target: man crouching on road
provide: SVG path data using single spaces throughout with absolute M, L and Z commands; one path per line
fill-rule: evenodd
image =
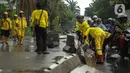
M 36 54 L 41 54 L 41 53 L 45 54 L 49 54 L 50 53 L 46 51 L 47 49 L 46 43 L 47 35 L 47 29 L 46 29 L 48 26 L 48 15 L 47 11 L 42 9 L 42 7 L 41 3 L 37 2 L 36 7 L 37 5 L 37 9 L 32 12 L 31 28 L 32 30 L 34 28 L 36 35 L 36 41 L 37 49 L 34 51 L 38 53 Z

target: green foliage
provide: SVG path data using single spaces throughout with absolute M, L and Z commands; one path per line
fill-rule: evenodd
M 85 12 L 85 16 L 89 15 L 91 17 L 94 15 L 96 15 L 101 18 L 102 18 L 104 22 L 105 21 L 109 18 L 112 17 L 110 18 L 115 18 L 116 16 L 114 13 L 114 6 L 110 4 L 110 0 L 97 0 L 93 1 L 93 2 L 90 7 L 86 8 Z
M 3 16 L 3 14 L 6 10 L 8 13 L 10 18 L 13 19 L 13 16 L 16 12 L 16 10 L 11 9 L 13 8 L 7 8 L 9 7 L 2 4 L 0 4 L 0 18 L 4 17 Z
M 93 3 L 90 4 L 90 7 L 86 8 L 85 11 L 85 16 L 90 16 L 90 17 L 94 15 L 96 15 L 100 17 L 105 21 L 108 19 L 106 18 L 112 17 L 110 18 L 115 18 L 116 16 L 114 12 L 114 8 L 115 4 L 120 4 L 118 3 L 125 4 L 126 8 L 126 9 L 130 9 L 129 3 L 130 5 L 130 0 L 93 0 Z
M 2 4 L 0 4 L 0 18 L 2 18 L 3 12 L 6 10 L 6 6 Z
M 111 5 L 120 4 L 125 4 L 126 8 L 127 9 L 125 10 L 130 9 L 130 5 L 129 7 L 130 3 L 130 0 L 110 0 Z
M 93 15 L 92 10 L 92 8 L 91 7 L 87 7 L 86 9 L 85 7 L 85 16 L 87 16 L 91 17 Z
M 27 27 L 25 32 L 25 36 L 33 35 L 32 34 L 32 32 L 30 27 Z
M 59 16 L 56 16 L 52 23 L 54 26 L 54 31 L 59 32 L 60 32 L 59 20 Z
M 77 6 L 78 2 L 73 0 L 66 0 L 69 5 L 70 6 L 68 6 L 71 11 L 75 14 L 79 14 L 80 12 L 80 8 L 81 7 Z

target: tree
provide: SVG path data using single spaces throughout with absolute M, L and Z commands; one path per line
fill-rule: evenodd
M 104 20 L 102 21 L 106 21 L 109 17 L 114 18 L 115 18 L 116 15 L 114 13 L 114 7 L 115 6 L 111 5 L 110 0 L 94 0 L 93 3 L 90 4 L 90 8 L 86 8 L 85 13 L 86 11 L 85 15 L 87 16 L 87 14 L 96 15 L 101 18 Z
M 126 8 L 127 9 L 125 10 L 130 9 L 129 3 L 130 5 L 130 0 L 110 0 L 110 2 L 112 5 L 119 4 L 125 4 Z
M 69 7 L 74 14 L 79 14 L 80 12 L 80 8 L 81 7 L 77 6 L 78 2 L 73 0 L 66 0 L 69 5 Z
M 0 4 L 0 5 L 0 18 L 1 20 L 4 10 L 5 12 L 6 6 L 2 4 Z
M 85 14 L 83 15 L 91 17 L 93 15 L 92 10 L 92 8 L 91 7 L 87 7 L 86 9 L 85 7 Z

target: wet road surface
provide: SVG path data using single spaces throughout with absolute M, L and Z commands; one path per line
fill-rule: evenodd
M 25 70 L 23 71 L 34 70 L 39 70 L 41 68 L 50 66 L 52 63 L 58 60 L 64 56 L 67 56 L 68 54 L 64 52 L 62 52 L 62 48 L 65 46 L 65 42 L 62 41 L 66 41 L 64 39 L 60 41 L 60 46 L 58 47 L 56 47 L 52 49 L 48 49 L 48 51 L 51 53 L 47 55 L 38 55 L 34 52 L 36 48 L 35 42 L 31 39 L 33 38 L 28 37 L 27 36 L 23 42 L 23 45 L 21 46 L 17 46 L 16 42 L 15 44 L 12 40 L 10 40 L 9 45 L 3 44 L 5 45 L 1 44 L 0 45 L 0 70 L 2 70 L 2 73 L 13 73 L 17 72 L 16 73 Z
M 26 37 L 23 42 L 23 45 L 21 46 L 16 46 L 18 45 L 11 40 L 9 41 L 9 45 L 4 45 L 0 44 L 0 73 L 25 73 L 23 72 L 27 73 L 31 73 L 39 71 L 39 69 L 43 69 L 42 68 L 50 66 L 51 64 L 60 59 L 64 56 L 68 55 L 70 55 L 66 53 L 62 51 L 62 50 L 65 45 L 65 41 L 66 41 L 65 39 L 61 39 L 60 42 L 60 46 L 52 49 L 49 49 L 47 50 L 51 53 L 47 55 L 38 55 L 34 52 L 36 48 L 35 41 L 30 37 Z M 104 73 L 130 73 L 130 62 L 128 61 L 123 62 L 119 62 L 118 67 L 116 67 L 116 61 L 117 61 L 119 60 L 109 57 L 113 54 L 115 54 L 111 52 L 113 51 L 109 51 L 108 54 L 108 56 L 105 63 L 103 64 L 105 65 L 98 65 L 93 63 L 93 65 L 96 69 L 100 70 Z M 115 70 L 116 72 L 114 72 Z M 116 70 L 117 68 L 117 71 Z

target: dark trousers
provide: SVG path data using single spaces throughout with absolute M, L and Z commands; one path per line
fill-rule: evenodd
M 46 51 L 47 48 L 46 45 L 47 32 L 46 28 L 42 28 L 38 26 L 35 26 L 36 39 L 36 43 L 37 47 L 36 51 L 42 51 L 40 52 Z
M 76 33 L 78 37 L 78 42 L 79 40 L 82 44 L 82 40 L 83 40 L 81 33 L 80 35 L 81 32 L 80 31 L 76 31 Z
M 111 44 L 114 36 L 112 34 L 111 36 L 105 39 L 103 45 L 103 53 L 105 53 L 106 47 L 106 45 L 110 44 L 110 42 Z

